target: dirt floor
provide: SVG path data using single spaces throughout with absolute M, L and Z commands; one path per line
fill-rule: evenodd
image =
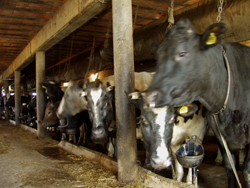
M 81 187 L 87 187 L 91 188 L 98 187 L 148 187 L 141 183 L 138 182 L 124 186 L 117 181 L 116 176 L 102 166 L 100 165 L 95 165 L 83 158 L 79 158 L 57 147 L 58 141 L 54 140 L 49 137 L 43 140 L 38 140 L 33 134 L 11 124 L 5 120 L 0 120 L 0 188 L 16 188 L 23 187 L 27 188 L 40 187 L 58 187 L 62 188 Z M 216 142 L 211 141 L 205 142 L 203 144 L 205 151 L 205 156 L 203 162 L 199 167 L 198 179 L 200 188 L 227 188 L 227 179 L 224 167 L 220 167 L 213 165 L 214 160 L 216 156 L 217 148 Z M 145 152 L 142 145 L 139 143 L 138 150 L 138 156 L 141 161 L 142 165 L 145 157 Z M 156 173 L 168 178 L 172 177 L 170 170 L 165 170 Z M 240 171 L 239 173 L 240 177 L 242 176 Z

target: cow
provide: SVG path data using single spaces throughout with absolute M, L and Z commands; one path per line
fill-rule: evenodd
M 90 119 L 92 123 L 92 133 L 91 137 L 94 143 L 108 143 L 109 128 L 115 116 L 114 105 L 114 86 L 110 86 L 109 83 L 107 88 L 103 86 L 103 84 L 98 78 L 96 81 L 89 83 L 90 82 L 85 82 L 86 87 L 83 95 L 86 96 L 87 102 L 87 107 Z
M 159 169 L 163 169 L 169 167 L 172 163 L 173 159 L 175 166 L 175 173 L 173 173 L 174 179 L 178 179 L 176 180 L 181 182 L 184 175 L 184 171 L 182 167 L 177 160 L 175 153 L 185 141 L 193 135 L 196 135 L 198 139 L 203 140 L 207 127 L 207 123 L 203 115 L 203 107 L 199 103 L 195 103 L 191 105 L 187 105 L 187 112 L 183 113 L 179 112 L 181 108 L 173 108 L 169 106 L 166 106 L 158 108 L 149 108 L 143 104 L 143 93 L 135 92 L 128 95 L 130 102 L 134 104 L 138 108 L 141 110 L 141 129 L 143 137 L 144 144 L 146 149 L 146 157 L 145 166 L 158 170 Z M 192 185 L 192 170 L 190 167 L 187 177 L 187 183 Z
M 84 84 L 83 80 L 76 82 L 70 81 L 66 90 L 65 91 L 64 95 L 62 98 L 57 111 L 57 115 L 59 119 L 66 119 L 75 115 L 79 113 L 84 110 L 87 110 L 87 102 L 85 98 L 81 96 L 82 91 L 83 93 L 83 88 Z
M 57 113 L 59 119 L 64 119 L 73 116 L 78 113 L 79 113 L 84 110 L 87 110 L 87 102 L 84 90 L 86 90 L 86 83 L 85 85 L 82 79 L 81 81 L 77 82 L 73 82 L 71 81 L 68 86 L 58 108 Z M 134 73 L 135 79 L 135 89 L 139 91 L 144 91 L 149 85 L 153 77 L 154 73 L 142 72 L 138 73 L 136 72 Z M 107 87 L 107 82 L 108 84 L 109 82 L 110 86 L 114 86 L 115 82 L 114 81 L 114 75 L 100 79 L 104 87 Z M 101 139 L 100 134 L 103 134 L 102 136 L 106 137 L 105 133 L 96 131 L 96 129 L 92 129 L 93 132 L 94 130 L 93 136 L 94 134 L 96 135 L 91 138 L 98 137 L 97 141 Z M 80 93 L 84 92 L 83 96 L 80 96 L 79 92 Z
M 225 35 L 227 28 L 226 24 L 222 23 L 216 23 L 209 26 L 203 34 L 198 34 L 189 20 L 184 19 L 177 22 L 175 26 L 166 31 L 166 38 L 158 47 L 156 54 L 156 58 L 158 62 L 155 75 L 149 88 L 145 93 L 145 103 L 152 107 L 159 107 L 167 105 L 174 107 L 179 107 L 183 105 L 190 104 L 194 101 L 199 101 L 207 109 L 205 117 L 219 142 L 219 147 L 223 157 L 228 177 L 228 187 L 236 187 L 236 179 L 224 146 L 222 140 L 221 135 L 225 138 L 235 165 L 235 151 L 246 148 L 246 155 L 243 166 L 243 175 L 246 187 L 250 187 L 250 152 L 249 148 L 250 138 L 250 100 L 249 96 L 250 88 L 250 80 L 249 76 L 250 68 L 249 58 L 250 52 L 250 48 L 244 45 L 237 43 L 226 42 L 222 40 Z M 218 119 L 218 124 L 221 134 L 219 132 L 214 118 Z
M 84 110 L 79 113 L 71 117 L 67 118 L 67 124 L 58 126 L 58 127 L 61 132 L 61 133 L 65 133 L 68 135 L 73 135 L 73 140 L 74 144 L 87 146 L 88 142 L 88 135 L 91 129 L 91 125 L 88 114 L 87 110 Z M 78 140 L 77 142 L 77 138 L 78 136 Z
M 42 123 L 42 124 L 45 128 L 50 127 L 55 127 L 55 126 L 57 127 L 59 123 L 59 120 L 56 114 L 57 109 L 59 105 L 60 101 L 55 102 L 57 103 L 53 103 L 49 101 L 48 100 L 47 105 L 45 111 L 44 117 Z
M 61 83 L 58 83 L 54 81 L 49 81 L 46 83 L 41 83 L 41 85 L 45 90 L 45 92 L 49 101 L 53 103 L 57 103 L 56 102 L 61 100 L 63 96 L 64 92 L 62 91 L 60 85 L 61 87 Z

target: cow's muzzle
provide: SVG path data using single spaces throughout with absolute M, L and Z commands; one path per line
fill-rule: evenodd
M 151 90 L 153 91 L 148 91 L 144 93 L 143 92 L 145 106 L 147 106 L 153 108 L 155 107 L 157 103 L 161 98 L 162 95 L 160 91 L 158 90 Z
M 167 168 L 173 163 L 173 159 L 174 158 L 170 157 L 166 159 L 162 159 L 157 157 L 155 158 L 151 158 L 151 164 L 154 169 L 162 169 Z
M 96 128 L 92 128 L 92 133 L 91 138 L 94 143 L 107 143 L 108 141 L 108 136 L 107 131 L 103 128 L 100 127 Z

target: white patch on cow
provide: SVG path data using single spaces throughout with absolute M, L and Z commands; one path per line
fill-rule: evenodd
M 102 92 L 101 88 L 96 89 L 98 90 L 92 90 L 90 93 L 90 97 L 91 95 L 94 105 L 96 106 L 98 100 L 100 99 Z
M 157 115 L 156 120 L 156 124 L 158 124 L 160 126 L 159 131 L 159 135 L 161 139 L 161 142 L 159 146 L 157 147 L 156 151 L 157 156 L 161 159 L 166 160 L 170 155 L 168 148 L 166 147 L 164 135 L 165 129 L 165 122 L 167 106 L 166 106 L 162 108 L 152 108 L 152 111 Z
M 58 115 L 62 113 L 64 104 L 65 102 L 63 97 L 62 99 L 59 106 L 57 110 L 57 113 Z
M 90 92 L 90 96 L 92 97 L 93 103 L 93 110 L 95 125 L 98 126 L 99 124 L 99 119 L 100 121 L 98 110 L 99 108 L 97 107 L 97 103 L 101 96 L 102 92 L 101 88 L 97 88 L 99 89 L 93 90 Z

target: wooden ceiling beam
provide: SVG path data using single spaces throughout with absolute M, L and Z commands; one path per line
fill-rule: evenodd
M 4 79 L 11 77 L 16 70 L 20 71 L 21 70 L 34 61 L 34 56 L 37 51 L 46 51 L 56 44 L 64 38 L 73 32 L 84 24 L 88 22 L 94 17 L 98 15 L 106 9 L 111 6 L 111 0 L 102 0 L 104 1 L 96 0 L 83 0 L 85 1 L 68 0 L 59 10 L 47 23 L 31 41 L 23 50 L 7 69 L 0 77 Z
M 47 5 L 58 6 L 62 6 L 63 4 L 62 3 L 54 2 L 45 1 L 39 0 L 11 0 L 14 2 L 24 2 L 38 4 Z

